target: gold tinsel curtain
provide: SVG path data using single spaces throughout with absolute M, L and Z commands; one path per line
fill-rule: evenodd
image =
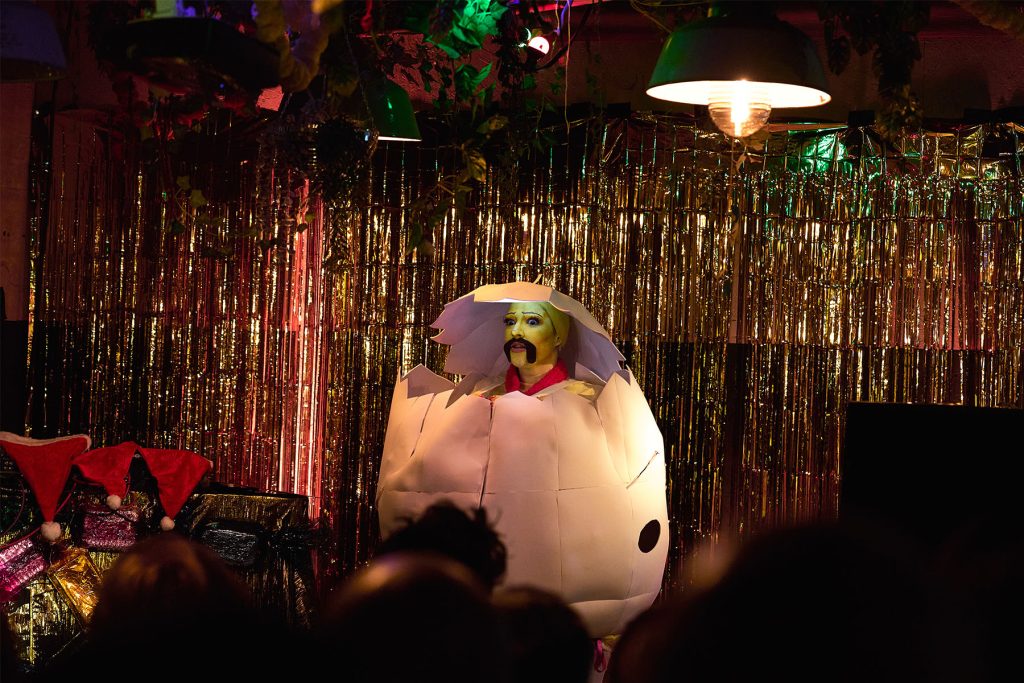
M 189 162 L 188 175 L 211 203 L 201 211 L 186 207 L 171 231 L 157 176 L 110 132 L 90 122 L 57 117 L 51 181 L 39 183 L 36 204 L 28 425 L 35 436 L 86 430 L 100 446 L 130 438 L 153 446 L 192 448 L 214 459 L 219 480 L 311 495 L 311 510 L 331 532 L 331 568 L 344 574 L 369 556 L 375 543 L 374 488 L 391 391 L 397 376 L 420 362 L 439 372 L 445 350 L 429 340 L 429 325 L 445 303 L 486 282 L 540 278 L 583 302 L 611 332 L 646 391 L 668 446 L 673 551 L 667 585 L 683 582 L 675 562 L 701 540 L 835 512 L 844 407 L 850 399 L 1024 406 L 1021 366 L 1024 317 L 1021 165 L 1024 137 L 1019 125 L 990 124 L 909 135 L 895 144 L 882 143 L 871 127 L 773 134 L 758 150 L 732 147 L 720 136 L 667 116 L 582 121 L 556 130 L 562 142 L 489 176 L 462 215 L 448 214 L 432 235 L 433 254 L 408 253 L 411 203 L 443 172 L 434 146 L 381 145 L 364 188 L 345 206 L 325 207 L 299 189 L 287 169 L 234 158 L 229 134 L 208 126 L 208 145 Z M 299 212 L 314 214 L 305 231 L 292 229 Z M 321 267 L 328 252 L 337 268 Z

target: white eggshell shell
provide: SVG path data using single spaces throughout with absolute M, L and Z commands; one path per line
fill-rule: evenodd
M 483 506 L 508 548 L 507 584 L 530 584 L 559 593 L 580 613 L 593 638 L 621 632 L 627 622 L 650 605 L 659 592 L 669 544 L 663 440 L 641 391 L 629 371 L 611 375 L 595 403 L 563 389 L 540 399 L 515 392 L 491 400 L 452 392 L 452 384 L 418 367 L 396 385 L 378 487 L 378 506 L 382 533 L 385 537 L 435 502 L 445 498 L 468 510 Z M 643 553 L 639 545 L 640 531 L 654 519 L 660 531 L 654 547 Z

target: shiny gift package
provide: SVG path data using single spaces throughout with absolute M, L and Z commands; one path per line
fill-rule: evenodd
M 140 516 L 138 508 L 126 505 L 117 510 L 112 510 L 102 505 L 90 505 L 85 508 L 82 524 L 82 543 L 90 549 L 112 551 L 122 551 L 133 545 L 137 539 L 137 524 Z
M 87 624 L 98 601 L 98 593 L 101 580 L 101 573 L 85 549 L 70 546 L 47 570 L 50 581 L 71 608 L 82 624 Z
M 47 564 L 44 555 L 31 537 L 25 537 L 0 549 L 0 602 L 6 602 L 13 598 L 30 582 L 37 576 L 45 571 Z
M 262 529 L 258 524 L 229 520 L 211 520 L 198 529 L 195 537 L 202 543 L 216 552 L 227 564 L 238 567 L 252 567 L 260 556 Z

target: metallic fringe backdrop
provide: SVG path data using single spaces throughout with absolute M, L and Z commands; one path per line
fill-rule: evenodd
M 376 541 L 375 480 L 395 377 L 421 362 L 439 372 L 446 351 L 431 341 L 428 325 L 447 302 L 483 283 L 538 278 L 580 300 L 607 326 L 645 390 L 667 441 L 673 550 L 666 585 L 678 589 L 684 581 L 677 562 L 700 542 L 835 512 L 845 404 L 852 399 L 1024 407 L 1022 246 L 1024 127 L 989 124 L 911 135 L 887 145 L 869 128 L 776 132 L 755 149 L 739 147 L 688 122 L 664 116 L 636 116 L 589 120 L 551 130 L 561 142 L 488 176 L 462 215 L 448 214 L 429 237 L 433 251 L 408 252 L 411 203 L 436 182 L 445 150 L 426 145 L 381 144 L 367 181 L 346 206 L 324 207 L 275 164 L 259 163 L 232 148 L 231 133 L 207 127 L 203 148 L 179 170 L 210 204 L 168 210 L 158 174 L 127 144 L 95 123 L 58 116 L 50 167 L 36 164 L 29 430 L 37 437 L 85 430 L 102 446 L 130 438 L 150 446 L 191 448 L 213 459 L 220 481 L 310 495 L 312 512 L 330 532 L 329 573 L 346 573 L 368 558 Z

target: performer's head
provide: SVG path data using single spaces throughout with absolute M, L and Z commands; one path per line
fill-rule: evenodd
M 519 368 L 530 365 L 552 365 L 557 362 L 559 349 L 565 344 L 570 330 L 570 317 L 547 302 L 512 303 L 504 317 L 505 333 L 505 353 L 511 364 Z

